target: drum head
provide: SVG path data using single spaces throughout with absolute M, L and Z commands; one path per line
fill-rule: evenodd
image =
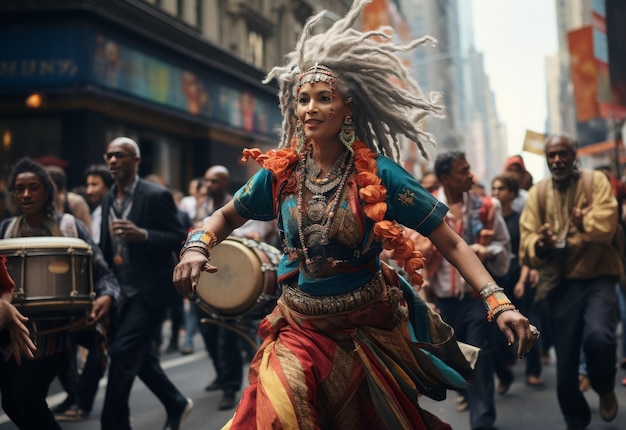
M 261 261 L 254 251 L 235 238 L 228 238 L 211 250 L 211 264 L 219 268 L 216 273 L 202 272 L 196 288 L 198 297 L 219 313 L 225 315 L 239 315 L 244 313 L 254 305 L 263 287 Z
M 75 250 L 81 252 L 91 252 L 91 247 L 88 243 L 81 239 L 71 237 L 44 236 L 40 237 L 27 237 L 0 239 L 0 253 L 6 255 L 13 255 L 19 251 L 34 252 L 37 250 L 50 250 L 55 249 L 65 253 L 68 250 Z

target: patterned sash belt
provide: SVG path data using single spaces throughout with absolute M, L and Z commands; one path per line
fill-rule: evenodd
M 345 294 L 330 296 L 314 296 L 304 292 L 289 284 L 284 284 L 281 299 L 285 305 L 294 311 L 304 315 L 315 316 L 336 314 L 353 311 L 366 305 L 382 297 L 386 287 L 381 273 L 379 272 L 372 280 L 365 285 L 351 292 Z

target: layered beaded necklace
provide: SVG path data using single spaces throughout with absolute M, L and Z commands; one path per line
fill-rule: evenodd
M 299 176 L 298 180 L 297 211 L 298 232 L 305 263 L 310 266 L 314 261 L 308 254 L 309 246 L 318 244 L 326 246 L 329 242 L 329 230 L 345 186 L 352 170 L 354 157 L 351 151 L 345 151 L 337 160 L 329 170 L 328 174 L 322 179 L 317 178 L 321 171 L 313 159 L 309 149 L 301 155 Z M 314 194 L 307 203 L 306 210 L 303 204 L 304 187 Z M 304 220 L 305 214 L 309 221 L 308 225 L 304 228 Z
M 324 194 L 333 189 L 339 184 L 342 176 L 341 174 L 349 151 L 344 151 L 343 153 L 334 163 L 323 178 L 319 178 L 321 170 L 315 162 L 309 150 L 307 152 L 305 166 L 306 172 L 305 185 L 308 190 L 315 194 Z

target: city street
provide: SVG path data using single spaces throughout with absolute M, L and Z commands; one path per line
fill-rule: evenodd
M 498 430 L 565 429 L 558 406 L 555 391 L 555 373 L 554 356 L 552 362 L 544 367 L 543 378 L 547 384 L 545 389 L 533 389 L 524 384 L 524 365 L 521 361 L 515 367 L 516 381 L 506 396 L 497 396 Z M 186 428 L 192 430 L 211 430 L 220 429 L 231 416 L 233 411 L 217 411 L 217 405 L 221 397 L 221 392 L 205 392 L 204 387 L 214 379 L 214 370 L 203 349 L 199 334 L 196 338 L 195 353 L 184 357 L 178 353 L 162 354 L 162 365 L 172 380 L 185 395 L 192 398 L 195 405 L 187 421 Z M 138 379 L 133 389 L 131 400 L 132 422 L 133 430 L 152 430 L 162 428 L 165 418 L 165 413 L 158 401 Z M 611 423 L 603 423 L 598 414 L 598 396 L 589 390 L 586 395 L 592 409 L 593 417 L 589 430 L 624 430 L 626 418 L 626 387 L 619 385 L 625 371 L 619 369 L 616 390 L 618 397 L 620 411 L 616 419 Z M 436 402 L 423 397 L 422 405 L 451 424 L 455 430 L 469 430 L 468 412 L 457 412 L 456 393 L 449 392 L 447 401 Z M 105 379 L 103 378 L 90 419 L 79 423 L 61 423 L 63 430 L 91 430 L 99 428 L 99 415 L 103 400 Z M 55 383 L 48 398 L 51 407 L 59 403 L 64 399 L 64 393 L 58 393 L 58 384 Z M 16 428 L 3 413 L 0 417 L 0 430 L 14 430 Z M 163 344 L 167 344 L 166 337 Z

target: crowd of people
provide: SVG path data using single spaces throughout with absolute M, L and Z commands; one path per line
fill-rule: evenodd
M 104 163 L 86 168 L 84 188 L 68 190 L 64 169 L 24 158 L 16 162 L 6 185 L 15 211 L 5 213 L 0 224 L 0 239 L 35 237 L 67 237 L 83 239 L 93 251 L 94 299 L 86 317 L 90 328 L 76 333 L 57 329 L 58 321 L 31 321 L 11 303 L 15 285 L 7 258 L 0 259 L 0 344 L 8 360 L 0 360 L 0 390 L 3 410 L 20 429 L 60 429 L 58 422 L 83 420 L 91 415 L 99 381 L 106 373 L 107 383 L 100 419 L 102 429 L 131 429 L 130 395 L 137 376 L 155 395 L 165 409 L 165 429 L 182 429 L 195 403 L 170 381 L 160 362 L 162 324 L 167 317 L 173 322 L 166 352 L 193 353 L 195 335 L 199 332 L 217 377 L 205 389 L 222 392 L 218 410 L 236 409 L 226 428 L 388 428 L 449 429 L 449 425 L 419 404 L 421 394 L 442 401 L 449 390 L 459 393 L 459 410 L 467 410 L 471 430 L 496 429 L 496 395 L 506 395 L 514 381 L 511 365 L 524 358 L 526 385 L 543 388 L 542 364 L 553 346 L 557 370 L 556 393 L 565 423 L 570 430 L 588 428 L 591 411 L 580 385 L 582 374 L 598 395 L 600 418 L 610 422 L 617 416 L 618 323 L 626 327 L 622 206 L 626 186 L 609 173 L 582 169 L 576 156 L 577 142 L 562 132 L 546 139 L 545 154 L 550 176 L 534 184 L 521 156 L 510 157 L 489 187 L 481 186 L 462 151 L 438 153 L 431 170 L 416 179 L 402 167 L 399 135 L 407 137 L 426 155 L 433 137 L 419 128 L 417 119 L 443 113 L 437 95 L 424 95 L 397 55 L 429 41 L 427 37 L 398 46 L 387 31 L 360 32 L 353 28 L 366 2 L 356 0 L 348 14 L 323 32 L 315 32 L 324 12 L 311 17 L 287 63 L 271 70 L 266 81 L 277 79 L 283 122 L 278 150 L 244 149 L 243 159 L 254 159 L 262 168 L 232 195 L 228 168 L 215 164 L 189 183 L 188 196 L 167 188 L 158 178 L 140 178 L 141 145 L 129 137 L 116 137 L 104 147 Z M 223 318 L 200 295 L 201 276 L 217 276 L 221 266 L 211 264 L 219 243 L 235 238 L 274 245 L 282 254 L 276 264 L 276 298 L 250 317 L 253 332 L 246 336 L 236 319 Z M 67 393 L 67 399 L 51 411 L 46 402 L 47 390 L 56 376 Z M 626 338 L 622 338 L 621 367 L 626 369 Z M 246 363 L 250 366 L 246 387 L 240 396 Z

